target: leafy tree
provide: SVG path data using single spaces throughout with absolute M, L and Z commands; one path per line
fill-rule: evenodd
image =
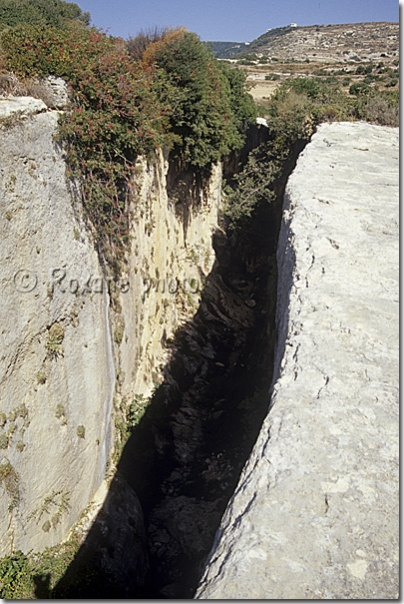
M 61 28 L 65 26 L 67 20 L 72 20 L 80 23 L 84 25 L 88 25 L 90 21 L 90 13 L 84 13 L 78 5 L 72 2 L 66 2 L 63 0 L 0 0 L 0 30 L 9 27 L 13 27 L 19 24 L 24 23 L 41 26 L 51 26 Z
M 238 83 L 236 78 L 230 80 L 219 67 L 210 50 L 201 42 L 196 34 L 178 29 L 177 35 L 152 44 L 146 51 L 148 61 L 152 55 L 155 62 L 165 73 L 169 82 L 175 89 L 175 98 L 171 99 L 173 113 L 170 119 L 172 132 L 176 135 L 173 152 L 186 162 L 194 166 L 203 167 L 220 159 L 234 149 L 241 147 L 244 139 L 239 129 L 248 112 L 240 107 L 238 116 L 233 112 L 236 105 L 235 96 Z
M 230 86 L 230 102 L 237 130 L 243 135 L 249 124 L 255 122 L 257 115 L 257 108 L 251 95 L 246 90 L 246 72 L 237 68 L 232 68 L 225 62 L 219 62 L 218 64 L 222 72 L 228 81 Z

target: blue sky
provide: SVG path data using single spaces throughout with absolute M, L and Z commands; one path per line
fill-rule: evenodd
M 287 25 L 292 22 L 302 25 L 380 21 L 399 21 L 399 7 L 398 0 L 169 0 L 74 0 L 82 9 L 91 13 L 93 24 L 104 29 L 108 29 L 110 34 L 126 38 L 130 35 L 135 36 L 141 29 L 146 30 L 150 28 L 183 25 L 200 36 L 202 40 L 231 41 L 247 42 L 251 41 L 264 33 L 267 29 Z

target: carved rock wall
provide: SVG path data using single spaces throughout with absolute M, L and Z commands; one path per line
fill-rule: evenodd
M 278 253 L 278 339 L 271 407 L 234 495 L 224 515 L 195 598 L 204 599 L 389 599 L 398 597 L 398 213 L 398 129 L 384 128 L 362 123 L 322 124 L 300 157 L 287 185 Z

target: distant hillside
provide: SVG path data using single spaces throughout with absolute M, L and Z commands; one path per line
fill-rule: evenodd
M 220 58 L 239 58 L 241 54 L 257 54 L 258 57 L 262 56 L 283 60 L 311 61 L 329 63 L 376 60 L 381 57 L 387 59 L 393 59 L 399 57 L 399 23 L 378 22 L 366 23 L 302 26 L 293 27 L 289 26 L 269 30 L 243 49 L 238 48 L 235 52 L 231 50 L 231 43 L 214 43 L 217 49 L 216 56 Z M 220 44 L 229 44 L 226 48 L 221 49 Z
M 211 48 L 216 58 L 230 58 L 235 57 L 245 52 L 249 47 L 249 45 L 243 42 L 230 42 L 210 41 L 204 43 Z

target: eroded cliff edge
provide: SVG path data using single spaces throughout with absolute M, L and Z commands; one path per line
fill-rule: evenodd
M 398 145 L 398 130 L 359 123 L 322 124 L 300 157 L 286 189 L 278 253 L 279 272 L 277 313 L 278 341 L 271 406 L 254 449 L 223 518 L 196 596 L 200 599 L 283 599 L 398 598 Z
M 98 509 L 106 496 L 105 473 L 114 450 L 119 457 L 119 420 L 133 397 L 147 397 L 162 379 L 161 372 L 170 350 L 166 344 L 178 327 L 196 311 L 203 280 L 213 266 L 212 230 L 216 227 L 220 197 L 221 167 L 213 166 L 211 177 L 202 187 L 192 180 L 192 175 L 176 174 L 167 185 L 169 164 L 160 150 L 148 161 L 139 157 L 131 211 L 131 245 L 116 281 L 95 247 L 91 226 L 85 219 L 78 186 L 67 184 L 64 149 L 55 142 L 59 112 L 30 97 L 0 99 L 0 228 L 3 263 L 2 277 L 0 389 L 0 557 L 15 551 L 40 551 L 61 542 L 96 494 Z M 133 503 L 134 494 L 128 492 L 128 501 Z
M 2 495 L 0 501 L 1 535 L 0 556 L 16 549 L 39 549 L 59 542 L 87 504 L 104 477 L 106 462 L 112 446 L 111 409 L 115 380 L 112 337 L 108 316 L 109 296 L 106 287 L 93 296 L 94 279 L 103 279 L 103 274 L 99 260 L 79 212 L 75 212 L 72 201 L 74 196 L 66 185 L 64 155 L 52 139 L 57 125 L 58 111 L 48 111 L 43 102 L 26 97 L 2 102 L 3 113 L 9 114 L 3 122 L 0 140 L 1 241 L 3 261 L 1 319 L 1 442 L 0 461 Z M 55 283 L 64 270 L 68 273 L 63 285 Z M 92 280 L 88 295 L 80 295 L 88 280 Z M 70 278 L 75 280 L 70 290 Z

